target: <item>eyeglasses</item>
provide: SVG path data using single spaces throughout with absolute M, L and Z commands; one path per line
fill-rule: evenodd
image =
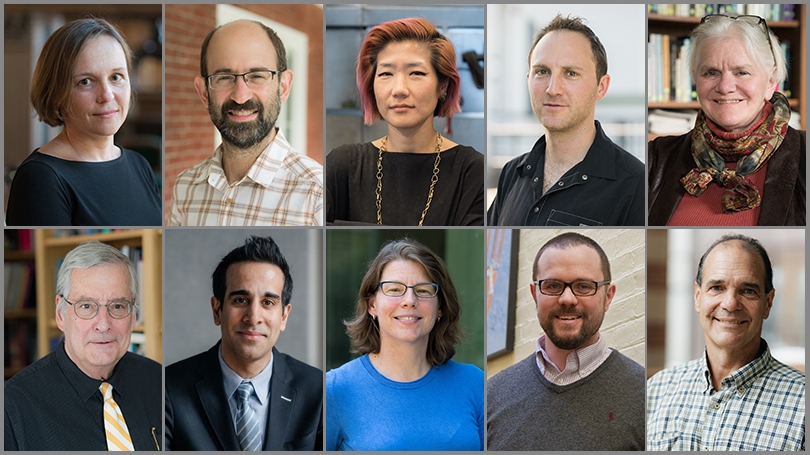
M 610 283 L 609 280 L 598 282 L 590 280 L 576 280 L 572 282 L 565 282 L 554 279 L 548 279 L 544 280 L 538 280 L 533 282 L 542 294 L 552 296 L 559 296 L 563 294 L 566 287 L 570 287 L 571 291 L 575 296 L 584 297 L 595 295 L 599 287 Z
M 381 289 L 384 295 L 392 297 L 398 297 L 404 295 L 407 291 L 408 288 L 412 288 L 416 297 L 425 299 L 435 297 L 439 290 L 439 285 L 435 283 L 419 283 L 412 286 L 405 285 L 404 283 L 393 281 L 383 281 L 378 284 L 379 289 Z
M 723 14 L 713 14 L 705 16 L 701 19 L 701 24 L 714 21 L 720 20 L 720 18 L 727 18 L 733 21 L 735 20 L 739 20 L 754 27 L 758 27 L 762 26 L 762 29 L 767 39 L 769 48 L 773 58 L 774 64 L 776 64 L 776 60 L 770 35 L 770 30 L 764 18 L 754 15 L 745 15 L 731 16 Z
M 268 86 L 276 74 L 280 73 L 280 71 L 266 70 L 260 71 L 253 71 L 240 74 L 233 74 L 219 73 L 207 76 L 208 86 L 214 90 L 231 90 L 236 84 L 237 77 L 242 77 L 248 87 L 255 89 L 260 89 Z
M 75 313 L 79 318 L 87 320 L 94 318 L 99 313 L 99 307 L 103 306 L 107 307 L 108 314 L 115 319 L 123 319 L 131 314 L 134 304 L 125 300 L 113 301 L 106 304 L 101 304 L 93 300 L 85 299 L 75 302 L 68 301 L 66 297 L 61 296 L 65 301 L 74 308 Z

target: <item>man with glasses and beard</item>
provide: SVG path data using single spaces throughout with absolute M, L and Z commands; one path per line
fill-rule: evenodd
M 323 170 L 320 164 L 294 150 L 276 125 L 281 105 L 289 97 L 294 75 L 287 67 L 286 51 L 282 42 L 273 30 L 256 21 L 239 20 L 220 26 L 209 33 L 202 44 L 200 68 L 201 74 L 195 78 L 195 87 L 214 124 L 221 134 L 222 143 L 211 157 L 179 174 L 175 183 L 169 225 L 215 225 L 236 226 L 259 225 L 323 225 Z
M 487 383 L 487 450 L 643 450 L 645 441 L 644 424 L 645 372 L 641 365 L 608 346 L 599 332 L 604 316 L 616 292 L 616 286 L 612 284 L 609 260 L 600 245 L 590 238 L 577 233 L 564 233 L 550 240 L 538 251 L 534 262 L 530 289 L 536 305 L 538 319 L 545 334 L 537 340 L 536 353 L 493 376 Z

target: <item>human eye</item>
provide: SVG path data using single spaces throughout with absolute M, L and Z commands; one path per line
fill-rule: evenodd
M 542 291 L 553 293 L 561 292 L 565 285 L 561 282 L 556 280 L 543 280 L 541 284 Z
M 271 307 L 277 304 L 277 301 L 274 299 L 264 299 L 262 304 L 268 307 Z
M 404 293 L 406 289 L 404 284 L 396 282 L 387 282 L 383 284 L 382 289 L 384 294 L 393 295 L 399 295 Z
M 247 74 L 248 79 L 253 80 L 251 81 L 261 82 L 266 81 L 268 78 L 268 74 L 270 73 L 262 72 L 253 72 Z
M 436 290 L 434 285 L 430 283 L 425 283 L 423 284 L 419 284 L 414 287 L 414 290 L 417 296 L 422 297 L 430 297 L 434 296 Z
M 548 70 L 545 68 L 536 68 L 534 72 L 535 75 L 540 76 L 544 76 L 548 74 Z
M 243 296 L 237 296 L 232 299 L 232 304 L 235 306 L 247 306 L 249 303 L 249 299 Z
M 216 84 L 225 84 L 233 82 L 235 80 L 235 76 L 228 74 L 215 74 L 210 77 L 212 77 L 212 81 Z
M 595 283 L 588 281 L 577 281 L 573 283 L 573 285 L 575 290 L 577 294 L 589 294 L 594 291 L 595 287 Z
M 756 289 L 750 288 L 745 288 L 741 290 L 742 295 L 746 296 L 747 297 L 758 297 L 758 293 Z
M 426 72 L 418 70 L 416 70 L 411 72 L 411 75 L 418 76 L 426 76 L 427 74 Z
M 579 76 L 579 73 L 576 71 L 572 70 L 568 70 L 567 72 L 566 70 L 566 76 L 573 78 Z
M 95 302 L 87 300 L 88 301 L 80 301 L 75 304 L 76 307 L 81 310 L 88 310 L 92 309 L 97 305 Z
M 78 88 L 83 89 L 89 89 L 93 87 L 95 85 L 93 80 L 89 78 L 82 78 L 76 84 Z
M 122 83 L 126 80 L 123 74 L 119 73 L 115 73 L 110 77 L 110 81 L 114 83 Z

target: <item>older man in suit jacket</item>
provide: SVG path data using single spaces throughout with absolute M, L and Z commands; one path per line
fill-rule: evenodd
M 250 237 L 244 245 L 232 251 L 223 258 L 213 274 L 214 295 L 211 300 L 214 323 L 221 327 L 221 341 L 207 351 L 166 367 L 165 394 L 166 450 L 323 450 L 322 404 L 323 400 L 323 372 L 280 352 L 273 346 L 284 329 L 291 310 L 292 280 L 286 260 L 272 238 Z

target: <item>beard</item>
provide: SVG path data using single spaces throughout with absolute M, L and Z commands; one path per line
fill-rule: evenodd
M 275 94 L 270 96 L 265 104 L 255 99 L 251 99 L 242 104 L 237 103 L 230 99 L 221 105 L 217 105 L 214 101 L 209 102 L 208 109 L 211 120 L 219 131 L 224 141 L 240 149 L 248 149 L 259 143 L 267 137 L 274 128 L 280 111 L 280 85 Z M 228 111 L 256 111 L 258 115 L 255 120 L 248 122 L 235 122 L 229 119 Z M 209 93 L 209 101 L 213 99 Z
M 540 320 L 540 324 L 549 340 L 557 347 L 564 350 L 573 350 L 579 348 L 595 334 L 597 333 L 601 326 L 605 314 L 604 310 L 594 314 L 590 314 L 586 311 L 580 308 L 567 309 L 565 308 L 559 308 L 546 314 L 545 317 Z M 582 322 L 581 327 L 577 333 L 571 334 L 567 333 L 563 334 L 557 332 L 554 326 L 554 319 L 559 316 L 573 316 L 580 317 Z M 605 301 L 604 296 L 600 303 L 600 308 L 604 308 Z

